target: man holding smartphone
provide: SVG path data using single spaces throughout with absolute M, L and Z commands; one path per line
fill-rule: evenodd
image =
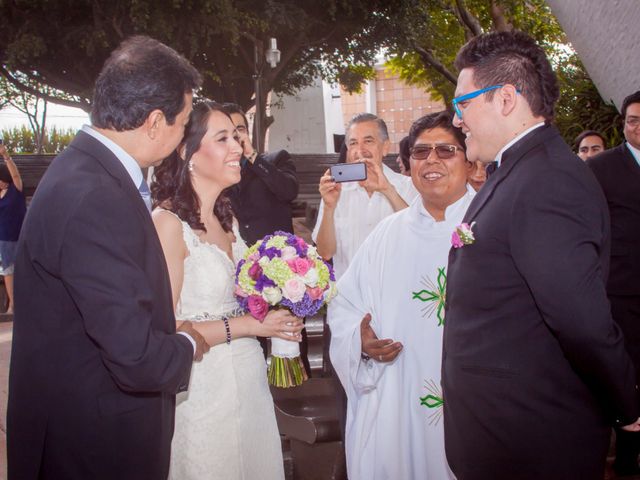
M 382 219 L 395 212 L 405 208 L 418 195 L 410 178 L 397 173 L 383 164 L 383 158 L 388 153 L 390 145 L 386 124 L 381 118 L 369 113 L 361 113 L 352 118 L 348 126 L 345 141 L 347 145 L 347 163 L 363 162 L 366 166 L 366 181 L 337 183 L 328 169 L 320 180 L 319 189 L 322 198 L 318 215 L 318 219 L 312 234 L 320 255 L 327 260 L 332 258 L 337 280 L 345 272 L 351 260 L 367 236 Z

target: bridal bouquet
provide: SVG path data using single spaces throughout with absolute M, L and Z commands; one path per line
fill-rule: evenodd
M 289 233 L 279 231 L 266 236 L 248 249 L 244 257 L 238 264 L 236 272 L 236 288 L 235 293 L 242 308 L 249 311 L 251 315 L 260 321 L 264 320 L 270 308 L 288 308 L 296 317 L 305 317 L 316 313 L 336 295 L 335 279 L 332 267 L 319 256 L 314 246 L 309 245 L 301 238 Z M 272 337 L 272 355 L 268 373 L 269 383 L 275 386 L 284 387 L 298 386 L 309 378 L 300 358 L 299 343 Z

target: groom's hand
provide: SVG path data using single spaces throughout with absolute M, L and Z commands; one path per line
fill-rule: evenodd
M 203 337 L 192 325 L 190 321 L 184 321 L 177 330 L 178 331 L 183 332 L 189 335 L 195 342 L 196 346 L 196 350 L 194 354 L 194 361 L 198 362 L 202 360 L 204 354 L 209 351 L 210 347 Z
M 391 339 L 379 339 L 370 325 L 371 319 L 371 315 L 367 313 L 361 322 L 360 328 L 362 347 L 362 351 L 371 358 L 379 362 L 390 362 L 394 360 L 402 350 L 402 344 L 399 342 L 395 342 Z
M 629 425 L 622 427 L 622 430 L 629 432 L 640 432 L 640 418 L 638 418 L 635 422 Z

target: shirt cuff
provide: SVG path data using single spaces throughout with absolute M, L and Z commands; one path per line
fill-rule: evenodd
M 196 350 L 196 343 L 195 341 L 188 333 L 180 331 L 181 332 L 177 332 L 177 334 L 185 336 L 190 342 L 192 345 L 194 354 L 195 356 Z

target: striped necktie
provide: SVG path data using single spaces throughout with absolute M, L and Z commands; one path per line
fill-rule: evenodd
M 146 182 L 143 177 L 140 185 L 138 189 L 141 196 L 149 212 L 151 212 L 152 203 L 151 202 L 151 193 L 148 186 Z

